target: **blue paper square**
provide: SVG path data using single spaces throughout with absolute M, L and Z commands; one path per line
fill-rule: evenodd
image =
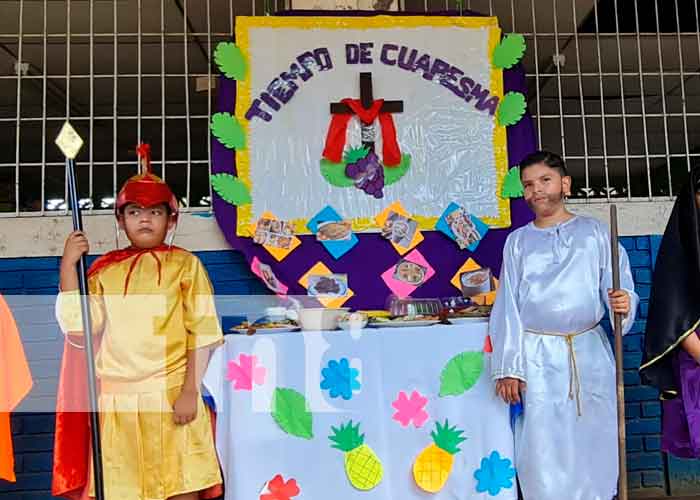
M 450 227 L 446 220 L 446 216 L 455 210 L 456 210 L 462 207 L 453 201 L 445 210 L 436 224 L 435 229 L 443 233 L 454 241 L 456 241 L 456 237 Z M 471 214 L 470 213 L 470 218 L 483 238 L 489 230 L 489 226 L 487 225 L 477 217 Z M 480 243 L 481 239 L 466 247 L 469 251 L 474 252 Z
M 322 241 L 320 242 L 335 259 L 338 259 L 353 248 L 359 241 L 358 237 L 352 232 L 350 240 L 334 241 Z M 309 220 L 307 227 L 312 233 L 317 234 L 319 224 L 326 222 L 339 222 L 344 219 L 330 206 L 325 206 L 316 216 Z

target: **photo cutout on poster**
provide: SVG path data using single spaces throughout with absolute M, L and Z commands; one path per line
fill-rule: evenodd
M 414 248 L 424 240 L 422 233 L 419 228 L 418 221 L 407 212 L 403 207 L 400 201 L 396 201 L 384 209 L 375 217 L 375 221 L 380 230 L 380 234 L 391 243 L 397 252 L 402 256 Z
M 468 271 L 461 273 L 460 280 L 463 295 L 466 297 L 473 297 L 491 292 L 495 290 L 495 285 L 491 269 L 489 268 L 482 268 L 480 269 Z
M 331 221 L 319 222 L 317 226 L 318 229 L 316 234 L 317 240 L 322 242 L 335 241 L 347 241 L 351 240 L 352 234 L 352 221 L 342 220 L 340 221 Z
M 418 287 L 425 282 L 427 275 L 428 268 L 424 266 L 406 259 L 401 259 L 396 265 L 394 270 L 393 279 L 406 283 L 412 286 Z
M 316 240 L 337 260 L 350 251 L 359 243 L 359 239 L 353 231 L 351 221 L 345 219 L 331 206 L 327 205 L 307 223 L 307 229 L 316 235 Z
M 435 226 L 435 229 L 441 232 L 457 243 L 460 249 L 464 249 L 474 252 L 489 230 L 489 226 L 483 221 L 456 203 L 451 202 L 445 210 Z
M 410 247 L 418 228 L 417 221 L 406 216 L 393 211 L 390 211 L 382 228 L 382 236 L 398 246 L 406 248 Z
M 346 274 L 331 274 L 329 275 L 309 275 L 307 292 L 309 296 L 329 298 L 344 297 L 348 291 L 348 278 Z
M 294 236 L 293 229 L 290 223 L 276 219 L 266 218 L 261 218 L 257 223 L 253 240 L 255 243 L 266 246 L 288 250 L 292 244 Z
M 251 269 L 254 274 L 260 278 L 268 289 L 279 295 L 285 295 L 289 288 L 279 280 L 270 266 L 262 262 L 256 257 L 254 257 L 251 263 Z
M 455 235 L 455 239 L 460 249 L 467 248 L 479 241 L 482 237 L 469 215 L 464 209 L 460 207 L 451 212 L 446 216 L 446 220 L 450 228 Z

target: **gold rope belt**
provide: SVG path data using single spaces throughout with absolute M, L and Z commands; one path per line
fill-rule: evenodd
M 568 347 L 569 355 L 569 366 L 570 370 L 569 391 L 569 399 L 576 399 L 577 413 L 579 417 L 582 415 L 581 406 L 581 396 L 580 398 L 581 387 L 580 378 L 577 363 L 576 353 L 574 347 L 574 338 L 578 336 L 593 330 L 599 324 L 596 324 L 591 327 L 574 333 L 559 333 L 542 331 L 529 329 L 525 329 L 525 332 L 537 335 L 556 337 L 563 337 Z

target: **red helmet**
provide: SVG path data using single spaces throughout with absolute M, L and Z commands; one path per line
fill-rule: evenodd
M 137 148 L 137 154 L 140 160 L 141 167 L 141 172 L 127 180 L 120 190 L 115 203 L 115 214 L 118 215 L 121 208 L 130 203 L 134 203 L 144 207 L 151 207 L 160 204 L 165 204 L 169 206 L 172 215 L 177 217 L 178 213 L 178 204 L 174 194 L 166 183 L 160 178 L 152 173 L 151 163 L 150 146 L 142 142 Z

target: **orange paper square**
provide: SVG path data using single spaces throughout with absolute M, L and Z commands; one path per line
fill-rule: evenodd
M 481 269 L 482 268 L 473 258 L 469 258 L 457 271 L 451 280 L 451 284 L 461 291 L 462 289 L 460 279 L 461 274 L 465 272 Z M 479 305 L 493 305 L 496 295 L 496 290 L 493 291 L 477 295 L 471 298 L 471 301 Z M 499 282 L 494 276 L 494 281 L 496 289 L 498 288 Z
M 309 284 L 309 277 L 312 275 L 317 275 L 324 276 L 333 274 L 333 272 L 323 263 L 319 261 L 306 272 L 298 281 L 300 285 L 307 289 Z M 324 307 L 333 308 L 337 308 L 342 307 L 345 302 L 354 296 L 354 292 L 348 287 L 346 295 L 341 297 L 330 297 L 326 298 L 318 297 L 317 298 Z
M 301 244 L 301 240 L 293 235 L 290 247 L 286 249 L 282 248 L 265 245 L 262 246 L 278 261 L 283 261 L 287 256 Z M 261 219 L 279 220 L 276 216 L 270 212 L 264 212 L 260 218 Z M 255 234 L 257 223 L 249 225 L 249 230 L 251 238 Z
M 396 201 L 383 210 L 382 212 L 375 217 L 375 220 L 380 229 L 383 227 L 389 215 L 392 211 L 409 218 L 411 217 L 403 207 L 400 201 Z M 401 246 L 391 241 L 391 243 L 399 254 L 399 255 L 403 255 L 415 247 L 424 240 L 421 230 L 417 229 L 409 247 Z

